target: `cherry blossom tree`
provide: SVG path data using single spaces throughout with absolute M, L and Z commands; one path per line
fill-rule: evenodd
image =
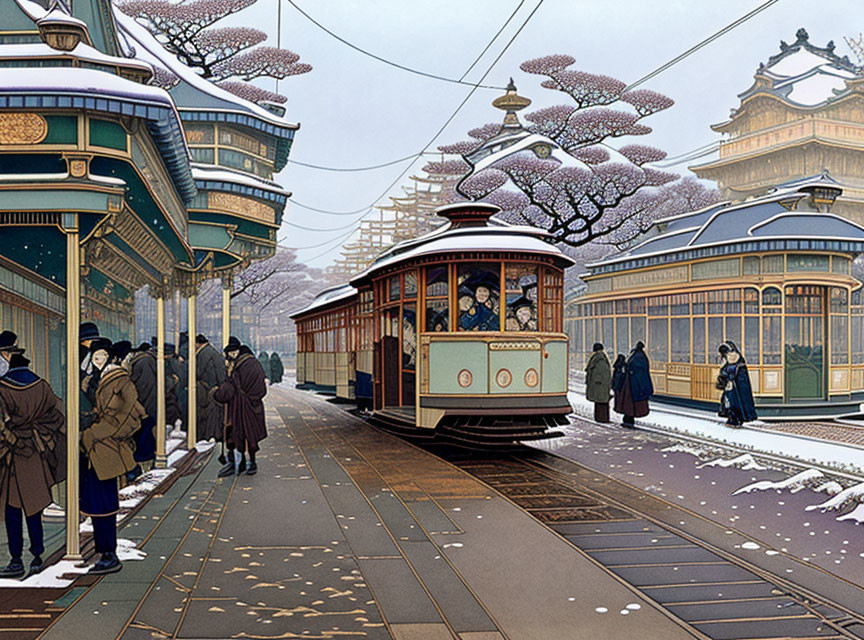
M 184 64 L 194 69 L 203 77 L 244 98 L 258 102 L 264 100 L 285 103 L 286 97 L 259 88 L 248 83 L 257 78 L 266 77 L 280 79 L 309 72 L 313 67 L 299 61 L 299 55 L 286 49 L 259 45 L 267 39 L 266 33 L 254 28 L 242 26 L 223 27 L 215 26 L 218 22 L 253 5 L 258 0 L 124 0 L 119 5 L 120 9 L 134 18 L 151 32 L 165 48 L 175 55 Z M 157 70 L 154 83 L 167 88 L 172 87 L 170 72 Z
M 614 78 L 571 69 L 575 61 L 571 56 L 553 55 L 526 61 L 520 67 L 524 72 L 545 77 L 540 86 L 565 94 L 571 99 L 570 103 L 541 108 L 526 115 L 527 130 L 548 140 L 544 154 L 538 153 L 537 146 L 511 153 L 501 152 L 491 165 L 471 174 L 459 184 L 459 190 L 470 199 L 482 199 L 501 205 L 506 219 L 547 229 L 564 246 L 576 247 L 602 240 L 618 246 L 624 246 L 646 228 L 664 208 L 664 192 L 661 188 L 677 179 L 678 175 L 653 168 L 649 165 L 665 158 L 665 152 L 649 146 L 629 143 L 616 148 L 608 142 L 612 139 L 649 134 L 652 129 L 641 122 L 646 118 L 672 106 L 671 98 L 650 90 L 626 90 L 626 84 Z M 488 124 L 469 131 L 470 140 L 440 147 L 441 151 L 466 157 L 503 131 L 499 124 Z

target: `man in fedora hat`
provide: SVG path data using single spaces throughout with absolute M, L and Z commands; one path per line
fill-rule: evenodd
M 9 370 L 9 360 L 14 353 L 21 352 L 17 345 L 17 336 L 13 331 L 4 330 L 0 335 L 0 378 Z
M 40 573 L 43 565 L 44 540 L 41 517 L 42 511 L 52 503 L 51 488 L 65 478 L 65 415 L 62 403 L 47 383 L 28 368 L 30 362 L 24 355 L 24 350 L 15 348 L 9 355 L 9 369 L 0 379 L 0 503 L 4 508 L 4 515 L 11 562 L 0 570 L 1 578 L 18 578 L 26 573 L 22 559 L 23 547 L 23 527 L 25 520 L 30 542 L 30 551 L 33 556 L 30 566 L 30 575 Z M 8 335 L 2 342 L 8 342 Z
M 247 475 L 254 475 L 257 471 L 256 454 L 259 449 L 258 443 L 267 436 L 263 403 L 263 398 L 267 392 L 265 373 L 262 366 L 249 347 L 242 345 L 236 337 L 231 336 L 224 350 L 228 363 L 228 378 L 212 392 L 216 401 L 227 406 L 227 422 L 228 428 L 226 442 L 230 455 L 228 461 L 218 474 L 223 477 L 234 474 L 234 450 L 240 451 L 241 457 L 236 471 L 238 475 L 245 470 Z M 247 469 L 245 457 L 248 448 L 250 462 Z

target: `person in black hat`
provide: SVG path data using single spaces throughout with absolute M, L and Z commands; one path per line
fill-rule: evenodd
M 595 343 L 593 347 L 593 353 L 586 367 L 585 388 L 586 399 L 594 404 L 594 418 L 597 423 L 609 423 L 609 401 L 611 396 L 610 392 L 612 380 L 612 372 L 609 360 L 604 351 L 604 346 L 600 343 Z
M 197 414 L 197 432 L 199 440 L 208 440 L 212 438 L 217 441 L 223 441 L 223 428 L 224 408 L 213 399 L 211 392 L 224 382 L 227 376 L 225 360 L 222 356 L 203 334 L 197 334 L 196 339 L 196 377 L 197 389 L 196 400 L 198 409 Z
M 172 343 L 164 343 L 165 392 L 166 412 L 166 419 L 167 425 L 174 429 L 177 425 L 178 420 L 182 422 L 182 418 L 179 400 L 179 387 L 181 379 L 180 365 L 175 355 L 175 345 Z
M 25 574 L 22 558 L 23 548 L 23 526 L 26 521 L 31 553 L 30 575 L 39 573 L 43 567 L 44 542 L 41 516 L 44 509 L 52 503 L 51 488 L 65 478 L 65 412 L 61 401 L 53 392 L 49 384 L 30 370 L 23 350 L 18 350 L 10 355 L 10 368 L 0 380 L 0 503 L 4 508 L 5 525 L 11 560 L 9 564 L 0 570 L 0 578 L 17 578 Z
M 507 331 L 537 331 L 537 322 L 535 316 L 535 303 L 529 298 L 524 295 L 511 302 L 508 306 L 509 310 L 505 324 Z
M 81 367 L 80 375 L 82 380 L 92 373 L 91 354 L 90 350 L 93 343 L 100 338 L 98 327 L 95 323 L 89 322 L 85 322 L 80 325 L 79 332 L 79 360 Z
M 227 379 L 213 393 L 213 398 L 219 403 L 227 406 L 227 424 L 231 426 L 227 433 L 226 442 L 230 455 L 227 463 L 219 472 L 219 477 L 235 474 L 233 450 L 239 451 L 241 456 L 236 471 L 237 475 L 245 470 L 248 475 L 254 475 L 257 471 L 256 454 L 259 449 L 258 443 L 267 437 L 263 403 L 263 398 L 267 392 L 267 385 L 263 367 L 249 348 L 241 344 L 237 338 L 232 336 L 224 350 L 229 363 Z M 248 449 L 250 465 L 246 467 L 245 454 Z
M 5 330 L 0 335 L 0 378 L 9 370 L 9 361 L 12 355 L 21 351 L 17 345 L 17 335 L 11 331 Z
M 147 414 L 139 402 L 136 389 L 127 371 L 120 364 L 118 357 L 124 349 L 115 349 L 111 342 L 103 337 L 91 343 L 92 364 L 93 372 L 87 382 L 88 397 L 93 408 L 91 424 L 81 432 L 80 499 L 81 513 L 92 517 L 95 547 L 101 557 L 89 572 L 97 575 L 120 571 L 122 565 L 116 555 L 116 516 L 119 510 L 118 478 L 134 469 L 134 433 L 140 429 L 142 417 Z
M 752 388 L 745 358 L 733 341 L 729 340 L 717 347 L 722 361 L 717 381 L 717 387 L 722 390 L 719 415 L 726 418 L 726 425 L 732 427 L 740 427 L 743 423 L 756 420 L 757 415 L 752 393 Z

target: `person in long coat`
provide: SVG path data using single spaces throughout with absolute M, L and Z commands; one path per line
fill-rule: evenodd
M 95 574 L 113 573 L 120 570 L 122 565 L 116 554 L 116 516 L 119 510 L 118 478 L 135 468 L 134 451 L 135 435 L 146 412 L 138 400 L 138 395 L 129 373 L 122 367 L 110 341 L 104 338 L 95 341 L 91 346 L 93 373 L 87 380 L 87 392 L 93 407 L 91 424 L 81 432 L 80 495 L 81 514 L 90 516 L 93 524 L 95 549 L 101 556 L 89 573 Z
M 585 371 L 586 399 L 594 404 L 594 420 L 601 423 L 609 423 L 609 405 L 612 376 L 611 366 L 601 343 L 595 343 L 593 347 L 593 353 L 588 363 Z
M 259 361 L 265 374 L 265 376 L 269 381 L 270 377 L 270 358 L 266 351 L 261 351 L 258 356 Z
M 157 409 L 157 380 L 156 357 L 151 351 L 150 343 L 144 342 L 132 353 L 128 363 L 131 378 L 138 394 L 138 399 L 147 414 L 142 420 L 141 428 L 136 432 L 134 458 L 137 464 L 135 469 L 126 477 L 130 482 L 142 472 L 141 464 L 150 465 L 155 459 L 156 443 L 155 432 Z
M 718 350 L 723 361 L 718 378 L 718 386 L 723 386 L 723 392 L 721 398 L 719 415 L 727 419 L 726 424 L 731 427 L 738 427 L 747 422 L 756 420 L 757 416 L 748 369 L 744 358 L 737 346 L 731 340 L 719 346 Z
M 256 454 L 259 449 L 259 442 L 267 436 L 264 413 L 263 398 L 267 392 L 267 385 L 263 367 L 249 348 L 241 344 L 236 337 L 231 336 L 224 350 L 229 363 L 227 379 L 212 393 L 216 401 L 227 406 L 227 436 L 225 442 L 230 454 L 225 465 L 219 472 L 220 476 L 239 474 L 245 470 L 247 475 L 254 475 L 257 471 Z M 234 453 L 235 448 L 242 455 L 235 471 L 234 462 L 235 458 Z M 250 462 L 247 469 L 245 459 L 247 449 L 249 454 Z
M 197 396 L 197 431 L 199 440 L 208 440 L 212 438 L 218 441 L 223 440 L 224 407 L 215 401 L 210 392 L 217 388 L 226 380 L 227 374 L 224 358 L 213 346 L 204 335 L 198 334 L 196 338 L 197 357 L 196 362 Z
M 270 383 L 273 384 L 281 383 L 284 375 L 284 366 L 278 353 L 274 351 L 270 356 L 269 366 L 270 376 Z
M 5 507 L 5 524 L 11 560 L 0 572 L 1 578 L 15 578 L 24 575 L 23 555 L 23 525 L 26 521 L 32 559 L 29 570 L 30 575 L 39 573 L 43 566 L 44 541 L 42 523 L 42 511 L 52 503 L 51 488 L 65 478 L 66 457 L 65 414 L 63 404 L 53 392 L 48 382 L 38 376 L 28 368 L 29 362 L 22 349 L 10 355 L 8 372 L 0 379 L 0 501 Z
M 179 419 L 182 426 L 183 420 L 179 398 L 181 379 L 181 366 L 175 354 L 175 345 L 170 343 L 165 343 L 164 348 L 164 354 L 166 409 L 166 423 L 172 429 L 176 428 Z
M 640 340 L 635 346 L 627 359 L 624 370 L 624 377 L 620 394 L 620 400 L 616 392 L 615 411 L 623 414 L 622 425 L 626 427 L 633 427 L 635 423 L 635 418 L 647 416 L 650 410 L 648 400 L 654 391 L 650 373 L 650 365 L 648 357 L 644 352 L 644 345 Z

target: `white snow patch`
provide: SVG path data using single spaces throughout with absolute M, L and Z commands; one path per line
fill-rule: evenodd
M 117 540 L 117 556 L 120 561 L 134 561 L 143 560 L 147 555 L 146 553 L 138 549 L 136 543 L 130 540 L 121 538 Z
M 203 453 L 210 450 L 215 446 L 215 442 L 203 441 L 198 441 L 195 446 L 196 450 L 200 453 Z
M 806 470 L 780 481 L 775 482 L 766 480 L 758 481 L 734 491 L 732 495 L 737 495 L 754 491 L 789 489 L 794 493 L 804 488 L 806 482 L 824 476 L 821 472 L 815 469 L 808 469 Z
M 837 510 L 843 507 L 844 503 L 851 500 L 859 502 L 864 501 L 864 483 L 860 483 L 841 491 L 828 500 L 820 504 L 807 506 L 805 509 L 808 511 L 819 510 L 823 511 L 832 510 Z
M 851 520 L 855 522 L 856 526 L 858 524 L 864 523 L 864 504 L 858 504 L 854 510 L 847 514 L 838 517 L 836 520 L 841 521 Z M 864 554 L 859 554 L 863 557 L 864 557 Z
M 47 518 L 61 518 L 65 517 L 65 509 L 59 505 L 53 502 L 43 510 L 43 516 Z
M 458 548 L 462 548 L 464 544 L 460 543 L 456 542 L 457 543 L 448 543 L 443 545 L 443 548 L 447 548 L 451 547 Z
M 666 453 L 686 453 L 698 457 L 711 453 L 706 449 L 691 445 L 679 443 L 677 443 L 663 448 L 659 451 Z
M 750 541 L 746 542 L 744 542 L 741 546 L 742 549 L 753 550 L 757 550 L 761 548 L 760 545 L 754 542 Z
M 168 456 L 167 461 L 167 465 L 172 468 L 175 465 L 185 457 L 188 452 L 186 449 L 179 449 L 179 448 L 172 451 Z
M 23 580 L 15 579 L 0 579 L 0 588 L 4 587 L 21 588 L 65 588 L 72 584 L 75 578 L 67 579 L 63 578 L 64 575 L 78 575 L 86 573 L 90 569 L 92 565 L 79 566 L 73 561 L 64 560 L 47 567 L 40 573 Z
M 843 486 L 835 481 L 828 481 L 814 489 L 815 492 L 819 492 L 826 493 L 830 495 L 835 495 L 843 491 Z
M 752 454 L 743 454 L 731 459 L 718 458 L 702 464 L 697 468 L 712 467 L 717 467 L 726 468 L 735 467 L 744 470 L 766 470 L 766 468 L 755 461 Z

